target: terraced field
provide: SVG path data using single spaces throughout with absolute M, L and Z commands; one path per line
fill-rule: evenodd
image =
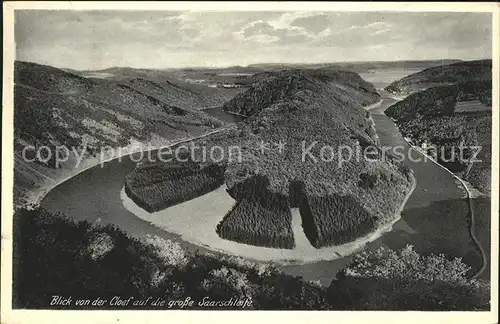
M 461 101 L 457 102 L 455 106 L 454 113 L 466 113 L 485 112 L 490 111 L 491 113 L 491 106 L 488 106 L 482 103 L 479 100 L 475 99 L 477 100 Z

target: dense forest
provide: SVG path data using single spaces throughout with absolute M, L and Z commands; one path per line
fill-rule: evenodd
M 395 208 L 404 198 L 404 192 L 412 186 L 400 165 L 381 153 L 373 136 L 372 122 L 362 106 L 376 103 L 380 98 L 371 84 L 365 82 L 355 73 L 339 71 L 327 68 L 312 70 L 293 70 L 276 73 L 271 77 L 256 84 L 245 92 L 236 96 L 223 107 L 227 110 L 246 114 L 250 117 L 237 127 L 241 130 L 239 142 L 243 148 L 243 163 L 229 163 L 225 175 L 227 185 L 229 189 L 238 183 L 256 174 L 268 177 L 269 191 L 288 196 L 295 181 L 302 182 L 308 195 L 321 197 L 333 194 L 352 195 L 368 210 L 382 222 L 387 220 L 384 216 L 393 215 Z M 380 152 L 374 161 L 367 163 L 366 159 L 347 156 L 348 152 L 342 151 L 342 147 L 347 147 L 350 152 L 362 151 L 369 147 Z M 368 186 L 360 186 L 358 176 L 365 174 L 376 174 L 379 180 Z M 282 153 L 272 146 L 281 142 L 287 144 Z M 257 144 L 262 140 L 269 145 L 270 149 L 262 151 Z
M 46 309 L 118 309 L 108 301 L 115 296 L 125 299 L 131 297 L 135 299 L 160 298 L 167 301 L 184 300 L 188 297 L 197 302 L 187 309 L 202 309 L 198 302 L 207 297 L 213 300 L 228 300 L 235 297 L 252 299 L 247 309 L 349 310 L 488 310 L 490 293 L 486 282 L 466 279 L 465 275 L 467 268 L 459 259 L 449 260 L 443 255 L 419 256 L 410 246 L 400 251 L 381 251 L 369 254 L 361 254 L 327 287 L 285 274 L 273 264 L 252 262 L 235 257 L 185 252 L 177 243 L 154 236 L 148 236 L 142 240 L 131 238 L 117 228 L 97 223 L 75 222 L 40 209 L 29 210 L 21 209 L 14 214 L 13 308 Z M 101 298 L 109 302 L 105 305 L 67 306 L 49 306 L 53 295 L 73 296 L 73 300 Z M 130 305 L 119 309 L 160 309 L 151 305 Z M 170 306 L 174 309 L 180 308 L 179 304 Z M 171 308 L 166 304 L 163 309 Z
M 137 205 L 149 212 L 155 212 L 192 199 L 203 195 L 221 186 L 224 182 L 224 167 L 216 164 L 211 164 L 203 167 L 195 163 L 186 162 L 178 164 L 174 163 L 161 163 L 160 166 L 156 165 L 136 168 L 132 173 L 127 176 L 125 183 L 125 192 Z
M 14 119 L 16 140 L 29 143 L 37 147 L 41 145 L 65 145 L 71 148 L 84 144 L 96 150 L 105 146 L 119 147 L 127 145 L 132 137 L 138 140 L 148 141 L 153 133 L 167 138 L 180 137 L 197 128 L 197 132 L 222 126 L 222 122 L 195 109 L 177 107 L 178 100 L 166 100 L 135 88 L 121 81 L 91 78 L 87 78 L 52 67 L 33 63 L 17 61 L 15 65 L 15 110 Z M 179 89 L 172 84 L 163 88 L 164 94 Z
M 491 107 L 492 99 L 492 80 L 486 80 L 484 81 L 474 81 L 444 86 L 434 87 L 418 93 L 409 96 L 403 100 L 391 106 L 385 111 L 387 115 L 401 122 L 407 121 L 420 115 L 427 118 L 439 116 L 452 116 L 455 112 L 455 107 L 458 102 L 466 101 L 477 100 L 487 106 Z
M 319 248 L 326 246 L 339 245 L 350 242 L 369 233 L 374 230 L 377 219 L 364 209 L 361 204 L 351 196 L 332 195 L 324 196 L 318 196 L 306 193 L 304 181 L 294 180 L 289 184 L 288 196 L 269 191 L 269 180 L 260 174 L 248 178 L 227 191 L 237 202 L 217 228 L 217 233 L 223 238 L 243 243 L 261 246 L 284 248 L 293 248 L 293 238 L 291 228 L 291 217 L 290 208 L 298 207 L 301 215 L 303 232 L 314 247 Z M 364 173 L 360 175 L 359 185 L 368 188 L 373 188 L 379 180 L 377 175 Z M 410 177 L 410 171 L 405 169 L 404 173 Z
M 334 245 L 339 245 L 352 241 L 369 233 L 374 229 L 375 221 L 371 215 L 361 207 L 361 205 L 350 196 L 331 195 L 323 197 L 311 196 L 304 199 L 299 207 L 304 231 L 313 246 L 317 248 Z
M 290 183 L 288 196 L 271 192 L 268 187 L 269 181 L 264 176 L 254 176 L 238 184 L 228 191 L 231 196 L 238 201 L 233 208 L 219 225 L 217 231 L 220 237 L 243 243 L 262 246 L 284 248 L 293 248 L 293 234 L 291 228 L 291 207 L 298 207 L 301 215 L 303 229 L 308 239 L 314 247 L 319 248 L 326 246 L 338 245 L 352 241 L 367 234 L 374 229 L 375 219 L 350 196 L 330 196 L 320 197 L 306 194 L 304 182 L 295 180 Z M 373 185 L 373 179 L 369 178 L 368 182 Z
M 485 110 L 467 111 L 463 109 L 459 112 L 454 111 L 457 104 L 461 102 L 467 103 L 475 100 L 485 107 L 491 107 L 492 101 L 491 93 L 492 89 L 491 80 L 483 81 L 460 83 L 448 86 L 434 87 L 412 95 L 388 108 L 384 113 L 394 119 L 403 135 L 411 140 L 414 145 L 421 146 L 425 144 L 429 154 L 433 155 L 440 163 L 485 193 L 490 193 L 491 171 L 491 139 L 492 121 L 491 110 Z
M 291 226 L 292 218 L 289 201 L 287 196 L 271 192 L 268 187 L 269 183 L 268 179 L 260 175 L 256 175 L 247 179 L 231 188 L 228 192 L 237 202 L 218 225 L 216 231 L 221 238 L 232 240 L 237 242 L 259 246 L 290 249 L 293 249 L 295 245 Z
M 216 231 L 221 238 L 251 245 L 278 248 L 293 249 L 295 245 L 291 225 L 292 214 L 286 200 L 276 200 L 276 204 L 264 205 L 250 198 L 246 198 L 241 201 L 237 202 L 224 218 L 218 225 Z
M 374 99 L 380 99 L 374 87 L 362 79 L 357 73 L 345 71 L 333 68 L 320 68 L 311 70 L 301 69 L 295 69 L 274 73 L 269 73 L 267 77 L 255 83 L 250 90 L 237 95 L 223 106 L 224 110 L 250 116 L 263 110 L 280 101 L 287 101 L 291 99 L 299 99 L 309 92 L 319 92 L 315 80 L 332 87 L 334 92 L 338 99 L 352 102 L 355 101 L 362 105 L 367 105 L 373 103 Z

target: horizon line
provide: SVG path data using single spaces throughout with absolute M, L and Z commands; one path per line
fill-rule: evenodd
M 240 68 L 251 68 L 252 66 L 267 65 L 283 66 L 300 65 L 323 65 L 346 64 L 379 63 L 402 62 L 418 62 L 441 61 L 469 61 L 492 60 L 492 57 L 468 59 L 458 58 L 445 58 L 423 59 L 411 59 L 389 60 L 378 60 L 372 61 L 368 60 L 350 61 L 339 61 L 317 62 L 285 62 L 281 63 L 273 62 L 266 62 L 252 63 L 244 65 L 216 65 L 194 66 L 166 67 L 160 67 L 156 68 L 152 67 L 142 67 L 120 66 L 113 66 L 97 69 L 77 69 L 32 61 L 14 60 L 14 62 L 25 62 L 49 66 L 63 70 L 72 70 L 80 72 L 99 71 L 114 69 L 124 69 L 147 70 L 172 70 L 195 69 L 217 69 Z

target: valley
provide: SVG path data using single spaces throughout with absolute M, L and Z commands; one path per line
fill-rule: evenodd
M 491 215 L 489 205 L 491 193 L 492 129 L 492 78 L 491 60 L 478 60 L 480 61 L 462 62 L 449 65 L 439 68 L 431 68 L 408 76 L 387 86 L 386 90 L 396 94 L 413 93 L 403 100 L 389 107 L 385 112 L 398 126 L 399 130 L 408 142 L 455 175 L 465 189 L 468 205 L 468 223 L 471 238 L 475 244 L 481 257 L 475 276 L 482 278 L 489 278 L 490 233 L 484 233 L 481 229 L 482 225 L 476 230 L 476 224 L 491 224 Z
M 294 164 L 294 154 L 300 156 L 299 148 L 282 156 L 273 151 L 262 154 L 254 144 L 261 139 L 298 143 L 305 138 L 312 143 L 311 135 L 331 134 L 324 144 L 347 143 L 355 135 L 354 145 L 365 142 L 381 148 L 401 146 L 406 153 L 411 149 L 392 120 L 383 113 L 402 102 L 383 89 L 394 77 L 402 74 L 401 70 L 392 70 L 361 73 L 374 87 L 349 72 L 330 72 L 327 68 L 307 71 L 276 72 L 221 105 L 196 108 L 206 120 L 217 120 L 217 129 L 200 125 L 199 130 L 158 143 L 162 147 L 171 142 L 172 149 L 192 143 L 214 146 L 241 145 L 246 164 L 226 161 L 181 164 L 144 161 L 138 164 L 143 148 L 153 153 L 159 151 L 150 142 L 138 141 L 119 156 L 107 156 L 105 160 L 86 158 L 81 169 L 74 170 L 65 179 L 61 175 L 66 166 L 56 170 L 47 165 L 16 163 L 17 171 L 36 183 L 48 183 L 39 198 L 41 208 L 51 213 L 60 213 L 72 220 L 115 226 L 131 237 L 142 240 L 149 235 L 174 242 L 187 252 L 212 255 L 217 258 L 236 257 L 263 265 L 275 264 L 282 273 L 329 286 L 352 263 L 357 251 L 374 252 L 382 247 L 399 251 L 409 243 L 422 255 L 443 253 L 451 258 L 460 257 L 470 266 L 469 277 L 478 272 L 486 281 L 490 272 L 484 269 L 484 261 L 470 235 L 470 218 L 465 188 L 448 173 L 431 161 L 408 161 L 374 160 L 380 170 L 390 170 L 392 176 L 378 175 L 374 184 L 357 180 L 349 185 L 348 176 L 364 168 L 360 162 L 348 162 L 350 173 L 339 173 L 335 163 L 306 164 L 304 177 L 300 178 L 302 164 Z M 373 226 L 365 230 L 354 230 L 356 234 L 338 242 L 339 232 L 328 233 L 328 224 L 316 215 L 328 215 L 328 210 L 350 209 L 342 213 L 333 213 L 325 219 L 335 222 L 337 215 L 351 215 L 357 206 L 375 213 Z M 473 202 L 480 241 L 487 247 L 489 206 L 486 198 L 478 197 Z M 347 110 L 324 110 L 324 108 L 342 103 Z M 350 192 L 352 198 L 335 198 L 338 192 Z M 334 187 L 319 179 L 339 179 Z M 394 179 L 399 179 L 400 187 L 394 185 Z M 285 173 L 281 166 L 285 164 L 289 165 Z M 275 222 L 278 214 L 284 221 Z M 350 199 L 352 205 L 341 206 Z M 258 227 L 269 231 L 255 232 Z M 413 170 L 407 177 L 404 170 Z M 260 170 L 257 175 L 251 170 Z

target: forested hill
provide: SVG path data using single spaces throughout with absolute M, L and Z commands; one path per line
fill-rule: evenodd
M 340 105 L 346 106 L 367 105 L 375 102 L 379 100 L 379 96 L 375 89 L 371 84 L 364 81 L 357 73 L 322 68 L 313 70 L 291 70 L 273 73 L 268 77 L 255 84 L 247 91 L 238 95 L 223 106 L 226 111 L 241 114 L 248 116 L 271 106 L 279 102 L 287 102 L 291 103 L 302 102 L 308 98 L 319 95 L 332 98 Z
M 309 206 L 303 210 L 305 219 L 311 220 L 314 246 L 339 244 L 338 238 L 342 237 L 342 243 L 363 235 L 367 232 L 392 220 L 395 212 L 411 188 L 412 180 L 408 170 L 381 151 L 377 144 L 369 113 L 361 107 L 378 102 L 380 97 L 371 84 L 364 81 L 355 73 L 325 69 L 313 70 L 292 70 L 279 72 L 253 86 L 244 93 L 238 95 L 224 106 L 225 110 L 251 116 L 237 126 L 242 130 L 237 136 L 213 141 L 219 146 L 221 142 L 238 143 L 244 148 L 242 163 L 229 163 L 225 172 L 225 180 L 230 192 L 245 191 L 246 185 L 260 187 L 256 191 L 269 196 L 273 194 L 286 197 L 291 206 L 296 206 L 307 196 Z M 347 157 L 339 150 L 362 151 L 368 146 L 377 151 L 371 159 Z M 262 151 L 257 144 L 261 142 L 269 143 L 270 149 Z M 287 143 L 282 153 L 275 149 L 275 144 Z M 311 147 L 308 154 L 304 154 L 307 147 Z
M 449 85 L 457 83 L 462 83 L 470 81 L 478 81 L 491 80 L 492 76 L 492 59 L 487 60 L 480 60 L 460 62 L 452 64 L 429 68 L 417 73 L 412 74 L 400 80 L 393 82 L 384 89 L 395 94 L 400 94 L 404 95 L 436 86 Z
M 273 73 L 224 105 L 226 111 L 249 116 L 228 132 L 217 134 L 202 140 L 208 153 L 215 147 L 240 147 L 240 159 L 232 159 L 226 155 L 208 162 L 217 164 L 222 168 L 213 179 L 207 179 L 210 173 L 193 175 L 189 169 L 186 173 L 204 181 L 204 187 L 192 189 L 198 193 L 209 191 L 214 184 L 225 183 L 229 194 L 238 202 L 217 227 L 217 233 L 223 238 L 254 245 L 292 249 L 294 244 L 291 228 L 291 208 L 299 208 L 307 237 L 313 246 L 317 248 L 351 242 L 394 220 L 397 211 L 412 188 L 413 178 L 410 171 L 377 145 L 376 135 L 370 115 L 362 106 L 376 103 L 381 99 L 373 87 L 354 73 L 327 69 L 312 70 L 292 70 Z M 127 179 L 127 190 L 138 203 L 152 210 L 165 208 L 165 197 L 170 197 L 170 203 L 178 203 L 179 196 L 192 197 L 191 192 L 186 192 L 186 184 L 175 189 L 171 176 L 162 190 L 153 190 L 151 173 L 168 173 L 168 166 L 160 162 L 141 166 Z M 203 156 L 194 156 L 192 160 L 203 161 Z M 363 152 L 373 153 L 366 157 Z M 179 173 L 175 178 L 182 181 Z
M 491 169 L 491 140 L 492 120 L 491 116 L 492 94 L 491 80 L 487 81 L 473 81 L 446 86 L 434 87 L 411 95 L 387 109 L 385 113 L 396 120 L 400 130 L 404 136 L 412 140 L 415 145 L 430 147 L 429 152 L 436 152 L 439 162 L 485 193 L 490 193 Z M 483 162 L 472 162 L 471 155 L 478 151 L 472 147 L 482 147 L 476 159 Z M 468 148 L 462 158 L 458 149 L 461 145 Z M 445 161 L 452 158 L 449 162 Z

